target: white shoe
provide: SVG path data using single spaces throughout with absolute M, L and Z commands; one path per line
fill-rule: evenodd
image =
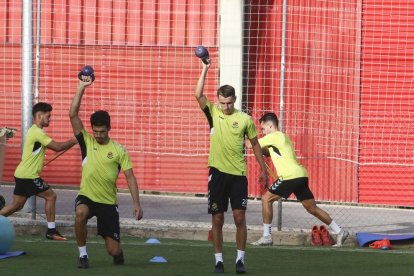
M 251 245 L 262 246 L 272 245 L 273 243 L 272 236 L 270 235 L 266 236 L 263 236 L 258 240 L 255 242 L 251 243 Z
M 337 236 L 337 240 L 336 244 L 333 245 L 333 247 L 342 247 L 342 246 L 344 242 L 348 237 L 349 236 L 349 232 L 345 230 L 342 229 L 338 235 Z

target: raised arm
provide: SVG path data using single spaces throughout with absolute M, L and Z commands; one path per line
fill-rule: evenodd
M 132 169 L 129 169 L 125 171 L 124 172 L 128 185 L 133 201 L 134 211 L 134 217 L 138 220 L 142 219 L 143 215 L 143 211 L 140 204 L 139 193 L 139 191 L 137 181 Z
M 205 97 L 203 93 L 203 92 L 205 80 L 207 73 L 208 70 L 211 64 L 210 61 L 210 59 L 207 59 L 208 62 L 209 63 L 205 64 L 202 62 L 201 62 L 203 66 L 201 74 L 197 83 L 196 89 L 195 92 L 195 96 L 198 102 L 201 109 L 204 109 L 206 105 L 207 101 L 206 95 Z
M 86 87 L 92 84 L 91 78 L 84 75 L 84 79 L 79 81 L 79 85 L 76 93 L 72 101 L 70 108 L 69 115 L 73 131 L 73 132 L 75 136 L 79 134 L 83 128 L 83 125 L 81 120 L 79 116 L 79 111 L 83 95 Z

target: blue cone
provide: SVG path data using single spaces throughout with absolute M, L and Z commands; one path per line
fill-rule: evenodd
M 145 243 L 150 244 L 158 244 L 161 242 L 159 240 L 154 238 L 152 238 L 148 239 Z
M 151 260 L 150 258 L 150 262 L 159 263 L 166 263 L 167 261 L 166 259 L 161 256 L 157 256 L 153 257 Z

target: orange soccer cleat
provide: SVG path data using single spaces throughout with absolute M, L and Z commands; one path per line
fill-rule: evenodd
M 375 249 L 389 250 L 392 249 L 392 246 L 389 240 L 388 239 L 384 239 L 382 240 L 376 241 L 370 244 L 369 247 Z
M 311 244 L 314 246 L 321 246 L 323 243 L 321 237 L 321 233 L 318 227 L 316 225 L 312 227 L 311 236 Z
M 322 241 L 322 244 L 325 246 L 331 246 L 332 244 L 332 240 L 330 236 L 330 234 L 326 227 L 323 225 L 321 225 L 320 228 L 319 228 Z
M 67 239 L 63 236 L 55 229 L 48 229 L 47 233 L 46 234 L 46 238 L 51 240 L 60 241 L 66 241 Z

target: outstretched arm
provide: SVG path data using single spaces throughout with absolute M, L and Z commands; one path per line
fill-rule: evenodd
M 134 213 L 134 217 L 138 220 L 142 219 L 143 215 L 143 211 L 140 204 L 139 193 L 138 184 L 132 169 L 129 169 L 125 171 L 124 172 L 128 185 L 133 201 Z
M 249 139 L 255 156 L 257 161 L 259 164 L 261 168 L 261 173 L 259 179 L 263 184 L 264 187 L 267 187 L 268 181 L 268 179 L 266 171 L 266 165 L 262 155 L 262 151 L 259 143 L 257 137 L 253 137 L 255 138 Z
M 52 150 L 56 152 L 59 152 L 64 151 L 72 147 L 78 143 L 75 137 L 72 138 L 64 142 L 57 142 L 53 140 L 46 146 L 47 148 Z
M 74 135 L 78 135 L 82 130 L 83 129 L 83 125 L 81 120 L 79 116 L 79 111 L 81 103 L 82 98 L 86 87 L 92 84 L 92 81 L 90 77 L 84 76 L 84 79 L 79 81 L 79 85 L 76 93 L 72 101 L 70 108 L 69 115 Z
M 206 107 L 207 100 L 206 96 L 204 96 L 203 92 L 205 80 L 207 73 L 208 70 L 211 64 L 210 61 L 210 59 L 207 59 L 208 63 L 206 64 L 205 65 L 202 61 L 203 68 L 196 87 L 195 96 L 198 102 L 201 109 L 204 109 L 205 105 Z
M 271 156 L 270 155 L 268 148 L 269 147 L 263 147 L 262 149 L 261 147 L 262 154 L 267 157 Z M 252 149 L 252 145 L 249 139 L 245 139 L 245 144 L 247 148 Z M 259 144 L 260 146 L 260 143 Z

